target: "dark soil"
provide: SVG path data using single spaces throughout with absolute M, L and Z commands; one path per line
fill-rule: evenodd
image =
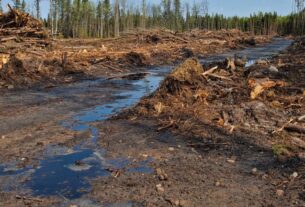
M 132 201 L 143 206 L 296 206 L 305 206 L 305 175 L 304 148 L 305 138 L 302 131 L 288 130 L 287 122 L 302 129 L 304 125 L 304 119 L 299 119 L 305 114 L 304 93 L 305 67 L 304 39 L 298 39 L 289 50 L 267 62 L 262 61 L 252 66 L 245 71 L 238 68 L 230 71 L 222 67 L 211 74 L 216 76 L 201 75 L 206 71 L 196 59 L 189 59 L 172 72 L 164 81 L 156 92 L 149 97 L 145 98 L 134 108 L 125 112 L 112 121 L 108 121 L 100 125 L 101 135 L 100 144 L 115 156 L 133 157 L 136 161 L 149 157 L 154 159 L 150 165 L 156 173 L 149 174 L 130 173 L 126 172 L 117 177 L 101 178 L 94 181 L 91 197 L 102 202 L 112 202 Z M 258 85 L 264 89 L 263 91 L 254 90 Z M 279 71 L 274 71 L 270 66 L 276 67 Z M 218 65 L 214 63 L 210 66 Z
M 107 151 L 107 159 L 121 157 L 131 159 L 129 166 L 122 169 L 111 169 L 112 176 L 91 179 L 92 187 L 90 193 L 76 200 L 70 200 L 60 195 L 54 197 L 32 196 L 30 192 L 23 192 L 18 182 L 13 191 L 0 194 L 0 206 L 75 206 L 83 207 L 108 206 L 113 203 L 119 206 L 240 206 L 298 206 L 305 206 L 304 134 L 290 126 L 304 128 L 304 120 L 299 118 L 305 114 L 304 101 L 304 81 L 305 45 L 303 39 L 299 39 L 284 53 L 268 61 L 263 60 L 245 70 L 243 60 L 233 58 L 234 68 L 231 61 L 209 63 L 203 67 L 196 58 L 189 59 L 174 70 L 163 82 L 158 90 L 150 96 L 142 99 L 139 104 L 106 121 L 94 123 L 99 132 L 96 147 L 101 147 Z M 131 87 L 127 84 L 117 85 L 112 83 L 104 84 L 89 82 L 68 85 L 64 88 L 52 88 L 35 91 L 17 92 L 13 94 L 7 93 L 0 103 L 0 107 L 6 109 L 1 111 L 1 148 L 2 160 L 19 163 L 17 167 L 23 167 L 38 161 L 48 145 L 72 146 L 89 139 L 90 131 L 81 133 L 68 130 L 58 123 L 75 114 L 75 112 L 111 101 L 112 96 L 123 87 Z M 113 79 L 120 81 L 137 80 L 145 77 L 148 73 L 140 73 L 108 75 Z M 128 171 L 139 167 L 139 163 L 147 161 L 152 173 Z M 16 183 L 2 175 L 0 181 L 1 187 Z M 212 72 L 206 72 L 214 66 L 219 66 Z M 159 44 L 159 41 L 151 40 L 149 44 Z M 162 44 L 168 40 L 163 35 Z M 99 64 L 97 59 L 91 63 Z M 276 66 L 277 71 L 269 66 Z

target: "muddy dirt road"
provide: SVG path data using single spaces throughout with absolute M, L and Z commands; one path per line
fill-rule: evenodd
M 266 181 L 257 178 L 263 176 L 259 174 L 252 176 L 253 160 L 267 161 L 273 155 L 257 146 L 252 146 L 251 150 L 237 149 L 239 155 L 232 154 L 229 148 L 220 152 L 218 156 L 200 153 L 177 135 L 167 131 L 157 131 L 154 122 L 132 120 L 128 123 L 120 120 L 103 121 L 125 108 L 131 107 L 144 96 L 148 95 L 157 89 L 160 83 L 173 67 L 164 67 L 147 68 L 147 73 L 107 79 L 101 79 L 80 82 L 53 88 L 45 88 L 26 91 L 7 92 L 0 99 L 0 150 L 2 157 L 0 168 L 0 202 L 6 206 L 67 206 L 71 205 L 84 206 L 198 206 L 205 199 L 205 206 L 282 206 L 281 199 L 274 198 L 274 190 Z M 292 41 L 284 39 L 276 39 L 271 43 L 262 47 L 230 52 L 201 59 L 204 65 L 230 56 L 248 57 L 248 67 L 256 60 L 270 58 L 290 45 Z M 244 156 L 246 162 L 235 164 L 236 156 Z M 92 179 L 103 177 L 94 181 Z

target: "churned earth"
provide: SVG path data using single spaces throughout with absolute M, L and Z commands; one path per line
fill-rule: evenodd
M 304 206 L 304 165 L 302 159 L 302 142 L 304 134 L 284 129 L 290 118 L 295 119 L 289 123 L 302 128 L 303 122 L 298 120 L 304 113 L 303 87 L 302 82 L 304 76 L 302 49 L 302 40 L 298 41 L 284 53 L 269 60 L 291 44 L 291 40 L 277 39 L 268 45 L 239 51 L 234 51 L 201 59 L 201 63 L 195 59 L 189 59 L 172 73 L 172 67 L 155 67 L 146 69 L 145 72 L 120 75 L 73 83 L 57 87 L 5 92 L 0 100 L 1 114 L 1 144 L 2 164 L 0 168 L 0 184 L 1 188 L 0 203 L 6 206 Z M 268 78 L 268 87 L 251 97 L 252 87 L 249 83 L 250 79 L 264 86 L 263 78 Z M 298 78 L 290 78 L 294 68 L 298 70 Z M 278 72 L 269 73 L 271 65 L 277 68 Z M 271 105 L 275 101 L 281 102 L 275 110 Z M 217 65 L 218 69 L 210 73 L 205 73 Z M 289 137 L 297 138 L 298 144 L 294 144 Z M 290 82 L 289 87 L 277 81 Z M 239 113 L 233 113 L 235 108 L 240 108 Z M 260 58 L 259 64 L 251 65 Z M 249 62 L 242 61 L 246 55 Z M 276 95 L 269 94 L 271 88 Z M 230 64 L 233 58 L 235 68 Z M 299 53 L 297 59 L 293 60 L 294 56 Z M 244 115 L 245 120 L 237 118 Z M 294 102 L 288 101 L 293 97 Z M 262 83 L 256 80 L 263 79 Z M 108 119 L 118 113 L 119 115 Z

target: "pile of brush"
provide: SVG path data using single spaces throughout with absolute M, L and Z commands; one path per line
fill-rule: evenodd
M 32 17 L 28 14 L 12 8 L 8 4 L 9 11 L 6 13 L 0 14 L 0 39 L 1 43 L 12 42 L 19 43 L 23 42 L 27 42 L 35 44 L 35 40 L 36 41 L 43 45 L 47 45 L 48 44 L 47 40 L 49 36 L 49 32 L 43 27 L 43 23 L 39 20 Z

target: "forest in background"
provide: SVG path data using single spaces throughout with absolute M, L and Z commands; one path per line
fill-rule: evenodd
M 177 32 L 189 31 L 193 29 L 222 30 L 220 29 L 238 29 L 245 32 L 249 32 L 254 35 L 304 35 L 305 31 L 304 12 L 304 5 L 305 0 L 295 0 L 296 9 L 290 15 L 284 16 L 279 16 L 276 12 L 272 13 L 265 13 L 261 12 L 252 14 L 248 17 L 226 17 L 220 14 L 210 14 L 208 11 L 208 0 L 203 0 L 199 3 L 190 4 L 186 3 L 182 5 L 180 0 L 162 0 L 162 4 L 147 4 L 147 0 L 141 0 L 137 6 L 126 0 L 115 0 L 112 2 L 109 0 L 99 0 L 97 3 L 92 0 L 50 0 L 50 11 L 47 19 L 43 19 L 44 23 L 52 32 L 52 34 L 69 38 L 100 38 L 117 37 L 122 33 L 127 33 L 139 29 L 154 29 L 158 28 L 167 29 Z M 21 10 L 26 11 L 26 4 L 25 0 L 14 0 L 14 7 Z M 38 18 L 40 18 L 40 0 L 35 0 L 35 8 L 31 13 Z

